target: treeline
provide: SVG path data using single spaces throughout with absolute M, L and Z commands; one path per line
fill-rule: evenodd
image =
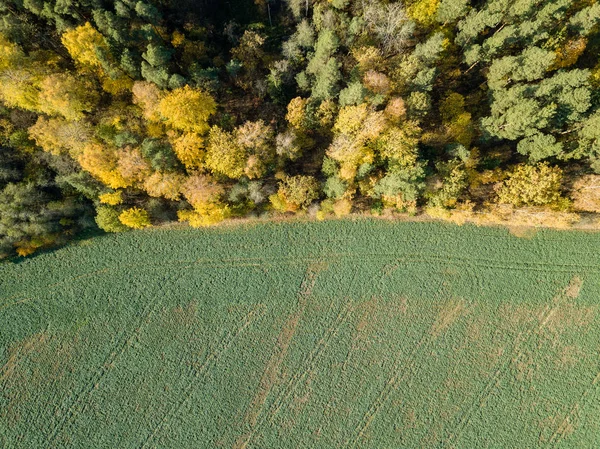
M 482 213 L 492 217 L 515 217 L 515 209 L 538 220 L 571 217 L 577 212 L 600 212 L 600 5 L 594 0 L 409 0 L 402 2 L 379 0 L 231 0 L 227 2 L 180 0 L 0 0 L 0 253 L 26 255 L 95 226 L 112 233 L 177 220 L 196 226 L 209 226 L 230 217 L 307 212 L 321 218 L 359 212 L 378 214 L 400 211 L 464 220 Z

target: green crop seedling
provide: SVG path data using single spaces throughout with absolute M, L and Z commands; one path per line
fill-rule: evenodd
M 467 448 L 600 447 L 600 234 L 545 231 L 520 239 L 502 229 L 360 220 L 256 225 L 205 230 L 150 230 L 100 237 L 16 263 L 0 264 L 0 446 L 7 448 Z

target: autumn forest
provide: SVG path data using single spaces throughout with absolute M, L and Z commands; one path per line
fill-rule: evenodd
M 310 216 L 319 219 L 357 214 L 393 216 L 400 213 L 463 221 L 567 226 L 600 210 L 600 5 L 594 0 L 233 0 L 116 0 L 0 0 L 0 257 L 24 256 L 67 241 L 89 230 L 118 232 L 177 222 L 200 228 L 238 217 Z

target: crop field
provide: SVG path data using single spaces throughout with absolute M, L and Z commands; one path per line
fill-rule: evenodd
M 600 234 L 544 231 L 517 238 L 504 229 L 465 227 L 431 223 L 397 223 L 362 220 L 313 223 L 260 224 L 207 230 L 153 230 L 97 237 L 20 262 L 0 265 L 0 448 L 19 448 L 261 448 L 600 448 Z

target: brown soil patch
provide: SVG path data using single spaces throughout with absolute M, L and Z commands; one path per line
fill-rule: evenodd
M 529 226 L 508 226 L 508 229 L 511 234 L 516 237 L 529 239 L 534 238 L 538 231 L 538 228 L 533 227 Z
M 555 360 L 555 364 L 558 369 L 562 369 L 564 370 L 572 368 L 580 361 L 585 354 L 583 350 L 579 346 L 573 345 L 566 345 L 561 347 L 558 353 L 558 356 Z
M 44 332 L 40 332 L 32 335 L 17 343 L 11 346 L 8 351 L 8 359 L 4 366 L 0 370 L 0 383 L 4 383 L 4 381 L 11 377 L 15 371 L 18 363 L 22 358 L 27 356 L 35 350 L 40 350 L 48 338 L 48 334 Z
M 451 300 L 445 303 L 440 311 L 436 320 L 432 326 L 430 332 L 433 337 L 436 338 L 449 329 L 460 317 L 465 315 L 467 311 L 467 302 L 463 299 L 460 298 Z
M 565 291 L 565 295 L 569 298 L 574 299 L 578 297 L 583 283 L 582 279 L 577 276 L 574 276 L 571 280 L 569 285 L 568 286 Z
M 288 317 L 278 336 L 276 345 L 269 360 L 266 365 L 258 385 L 258 390 L 249 406 L 245 416 L 245 421 L 253 428 L 256 424 L 268 396 L 273 386 L 281 376 L 281 366 L 303 314 L 316 282 L 317 277 L 319 272 L 327 268 L 327 265 L 323 263 L 316 263 L 310 265 L 307 270 L 298 291 L 298 309 Z M 237 449 L 242 449 L 246 447 L 251 434 L 246 434 L 239 437 L 234 446 Z

